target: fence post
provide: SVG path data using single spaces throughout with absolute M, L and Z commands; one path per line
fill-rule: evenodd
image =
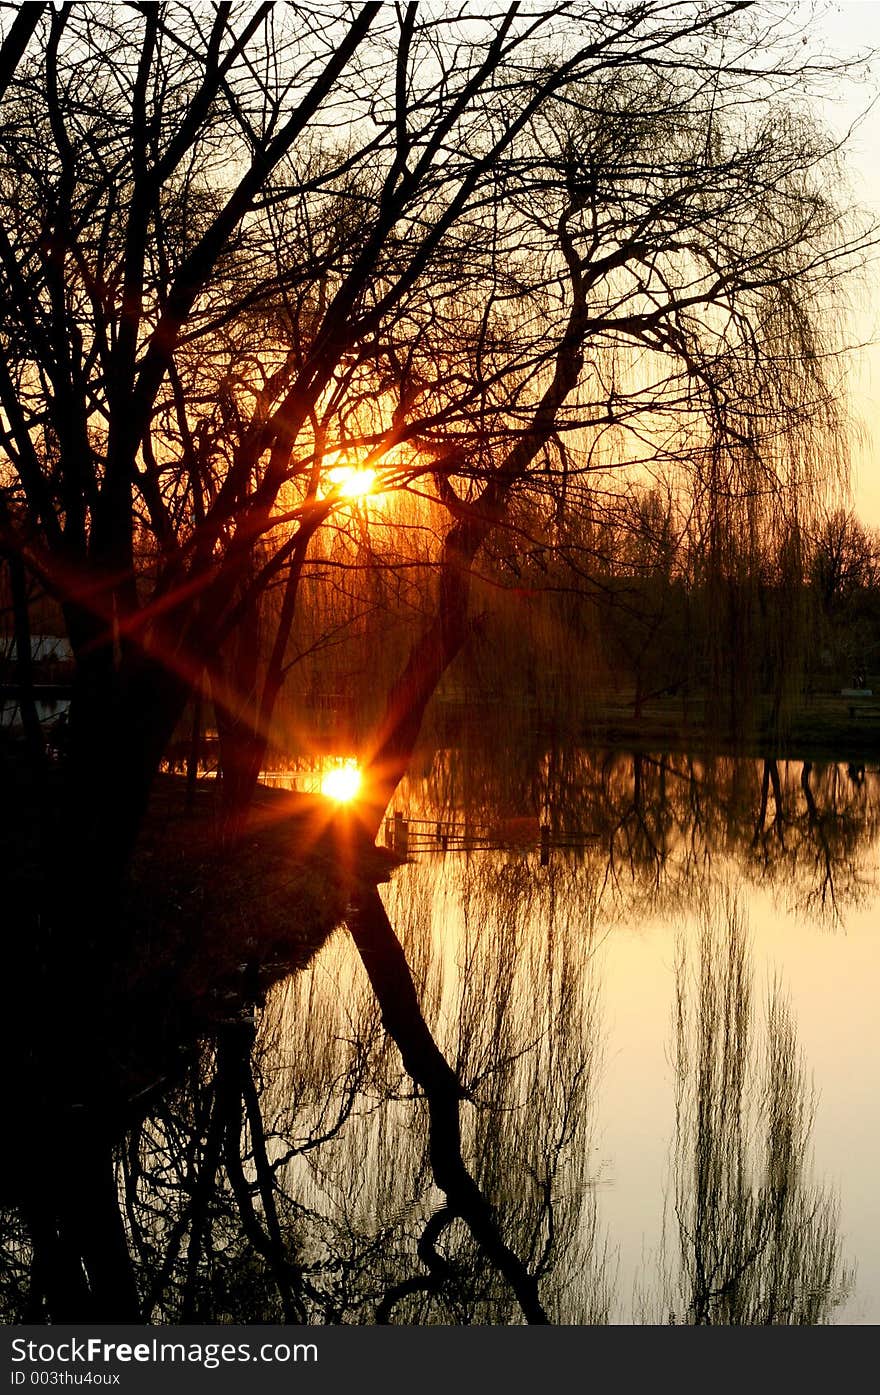
M 545 824 L 540 827 L 540 866 L 547 866 L 549 863 L 550 849 L 550 829 L 549 825 Z
M 393 843 L 394 851 L 405 857 L 408 853 L 408 845 L 409 837 L 408 822 L 404 819 L 403 814 L 399 811 L 395 811 L 394 816 L 394 824 Z

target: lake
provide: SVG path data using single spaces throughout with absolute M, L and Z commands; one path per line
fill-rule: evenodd
M 554 1322 L 865 1323 L 880 1320 L 880 1210 L 876 1198 L 880 1109 L 877 1009 L 879 980 L 877 859 L 880 783 L 876 769 L 855 765 L 569 751 L 531 752 L 502 765 L 458 752 L 434 753 L 394 803 L 408 836 L 410 860 L 383 890 L 384 903 L 407 954 L 427 1021 L 470 1095 L 461 1105 L 464 1159 L 493 1209 L 504 1242 L 537 1276 L 545 1311 Z M 517 1300 L 460 1221 L 445 1214 L 428 1158 L 426 1107 L 389 1044 L 358 955 L 345 931 L 338 931 L 306 970 L 274 988 L 261 1018 L 258 1039 L 268 1148 L 307 1279 L 302 1306 L 312 1321 L 521 1322 Z
M 47 977 L 12 1020 L 17 1065 L 7 1084 L 18 1142 L 3 1153 L 1 1307 L 7 1321 L 46 1321 L 33 1276 L 41 1264 L 55 1266 L 58 1312 L 75 1314 L 81 1267 L 65 1271 L 68 1228 L 81 1226 L 91 1265 L 104 1278 L 103 1313 L 128 1284 L 128 1305 L 152 1323 L 604 1324 L 875 1324 L 880 1318 L 878 951 L 880 772 L 872 764 L 593 750 L 536 739 L 504 745 L 498 741 L 422 752 L 387 813 L 378 851 L 328 800 L 265 793 L 255 821 L 233 846 L 217 841 L 211 782 L 185 814 L 186 781 L 161 781 L 127 908 L 135 934 L 97 984 Z M 321 774 L 301 764 L 273 781 L 302 788 Z

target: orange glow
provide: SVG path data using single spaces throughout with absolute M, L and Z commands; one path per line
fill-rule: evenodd
M 367 496 L 373 492 L 376 479 L 376 471 L 369 468 L 359 468 L 354 466 L 338 465 L 328 471 L 328 478 L 343 498 L 359 499 Z
M 339 803 L 349 802 L 355 798 L 361 788 L 362 774 L 355 761 L 351 760 L 324 773 L 321 782 L 321 793 L 327 797 Z

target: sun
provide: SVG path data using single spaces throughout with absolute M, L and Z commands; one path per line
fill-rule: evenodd
M 371 494 L 374 490 L 377 472 L 373 469 L 344 465 L 338 465 L 328 471 L 328 479 L 336 488 L 339 494 L 344 498 L 357 499 L 363 498 Z
M 361 788 L 362 780 L 362 773 L 355 761 L 347 761 L 343 764 L 335 767 L 325 773 L 322 778 L 320 788 L 323 795 L 339 803 L 349 802 L 355 798 Z

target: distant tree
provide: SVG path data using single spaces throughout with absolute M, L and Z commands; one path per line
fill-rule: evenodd
M 809 561 L 810 577 L 826 615 L 830 617 L 842 610 L 858 591 L 876 586 L 880 567 L 880 550 L 876 541 L 851 510 L 836 509 L 821 520 L 812 544 Z
M 623 659 L 627 675 L 634 680 L 633 711 L 640 718 L 646 697 L 656 696 L 681 682 L 686 674 L 675 629 L 680 633 L 683 616 L 680 602 L 683 585 L 683 547 L 684 523 L 676 509 L 673 495 L 658 488 L 631 491 L 624 495 L 615 516 L 614 543 L 608 591 L 609 601 L 603 617 L 607 646 Z

